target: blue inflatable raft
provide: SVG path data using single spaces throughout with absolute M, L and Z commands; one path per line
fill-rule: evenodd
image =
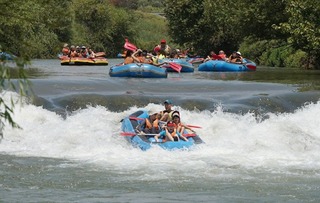
M 160 139 L 159 138 L 159 142 L 155 142 L 154 138 L 155 134 L 136 134 L 135 130 L 138 125 L 142 122 L 142 120 L 148 117 L 148 111 L 144 110 L 140 110 L 126 117 L 121 121 L 122 123 L 121 130 L 126 133 L 130 135 L 128 136 L 124 136 L 128 142 L 134 146 L 139 148 L 144 151 L 149 149 L 154 145 L 158 145 L 164 149 L 168 150 L 185 149 L 191 148 L 197 144 L 199 144 L 203 143 L 203 142 L 199 136 L 197 135 L 190 137 L 188 137 L 188 141 L 178 140 L 180 141 L 168 141 L 164 142 Z
M 136 63 L 130 63 L 132 64 L 120 65 L 114 66 L 110 68 L 109 75 L 112 77 L 127 77 L 146 78 L 167 78 L 167 69 L 148 64 Z
M 242 71 L 255 71 L 256 69 L 256 64 L 253 62 L 247 59 L 243 59 L 244 63 L 238 64 L 240 63 L 231 63 L 221 60 L 211 60 L 206 62 L 199 65 L 198 70 L 199 71 L 207 71 L 224 72 L 228 72 L 237 71 L 235 72 Z
M 159 60 L 159 63 L 167 62 L 171 62 L 179 64 L 182 67 L 180 72 L 194 72 L 194 68 L 193 64 L 192 64 L 188 62 L 184 59 L 163 59 Z M 168 72 L 177 72 L 171 68 L 170 69 L 170 65 L 162 65 L 167 68 Z

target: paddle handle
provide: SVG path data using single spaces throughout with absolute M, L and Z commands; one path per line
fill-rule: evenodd
M 192 128 L 203 128 L 200 126 L 190 125 L 186 125 L 187 127 Z
M 139 134 L 132 132 L 131 132 L 121 132 L 120 135 L 125 136 L 135 136 Z M 183 136 L 188 137 L 194 137 L 198 135 L 194 133 L 190 134 L 183 134 Z M 150 136 L 155 136 L 159 134 L 143 134 L 141 135 Z

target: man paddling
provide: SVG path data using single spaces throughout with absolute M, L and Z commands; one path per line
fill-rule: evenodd
M 160 112 L 161 116 L 160 121 L 162 121 L 166 122 L 172 120 L 172 115 L 173 111 L 172 108 L 172 104 L 171 100 L 165 100 L 164 103 L 165 110 Z

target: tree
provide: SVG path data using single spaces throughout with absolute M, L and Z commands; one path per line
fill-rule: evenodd
M 2 0 L 2 8 L 0 12 L 0 43 L 5 50 L 9 50 L 16 55 L 20 56 L 24 56 L 32 58 L 48 57 L 53 55 L 57 48 L 56 47 L 60 44 L 59 40 L 68 40 L 68 33 L 70 33 L 70 25 L 72 12 L 69 9 L 70 0 L 63 1 L 63 0 L 56 1 L 52 0 L 30 0 L 26 1 L 14 0 Z
M 73 4 L 73 8 L 75 12 L 75 29 L 73 34 L 73 38 L 72 42 L 75 44 L 81 44 L 88 45 L 95 50 L 100 51 L 105 51 L 109 50 L 109 54 L 115 55 L 119 50 L 119 46 L 122 47 L 123 43 L 124 36 L 131 36 L 130 22 L 132 24 L 131 15 L 123 9 L 119 8 L 116 8 L 109 3 L 104 1 L 96 0 L 78 0 Z
M 13 120 L 12 116 L 14 112 L 14 102 L 11 98 L 11 104 L 9 104 L 4 100 L 2 96 L 8 91 L 6 90 L 13 90 L 18 91 L 21 96 L 26 95 L 30 86 L 23 68 L 26 61 L 23 60 L 18 58 L 19 59 L 15 59 L 18 67 L 16 70 L 16 76 L 19 80 L 18 81 L 18 90 L 16 86 L 11 80 L 12 76 L 11 77 L 12 68 L 7 67 L 3 61 L 0 65 L 0 94 L 2 95 L 0 98 L 0 138 L 4 137 L 3 136 L 2 132 L 7 122 L 13 127 L 15 128 L 19 128 L 19 125 Z
M 276 28 L 289 35 L 288 42 L 296 49 L 300 49 L 305 52 L 309 55 L 307 63 L 307 68 L 315 67 L 313 68 L 320 68 L 320 5 L 318 0 L 286 0 L 287 4 L 286 11 L 289 17 L 287 22 L 280 23 Z
M 199 48 L 200 43 L 203 46 L 207 44 L 202 42 L 206 41 L 205 37 L 207 33 L 205 27 L 207 27 L 203 24 L 203 20 L 202 18 L 204 9 L 203 6 L 203 0 L 166 0 L 165 3 L 166 7 L 165 8 L 165 15 L 168 21 L 169 30 L 169 34 L 170 34 L 174 42 L 181 45 L 190 46 L 195 48 Z

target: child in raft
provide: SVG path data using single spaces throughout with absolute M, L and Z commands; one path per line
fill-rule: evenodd
M 154 137 L 157 143 L 158 141 L 159 143 L 159 138 L 161 138 L 165 141 L 179 141 L 181 139 L 185 140 L 183 141 L 188 141 L 188 139 L 178 132 L 177 131 L 175 123 L 172 121 L 168 121 L 165 127 L 164 126 L 164 131 L 163 131 L 156 135 Z

